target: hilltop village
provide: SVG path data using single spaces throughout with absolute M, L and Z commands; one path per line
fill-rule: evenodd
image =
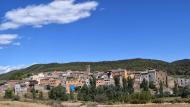
M 0 87 L 0 92 L 2 96 L 4 95 L 6 90 L 9 89 L 13 90 L 14 94 L 20 96 L 26 96 L 28 92 L 29 93 L 30 93 L 32 89 L 36 90 L 43 93 L 44 95 L 48 95 L 49 90 L 54 87 L 56 87 L 60 85 L 63 86 L 68 94 L 73 91 L 77 88 L 83 87 L 85 85 L 89 86 L 91 77 L 95 77 L 96 81 L 96 87 L 107 86 L 112 86 L 116 85 L 115 77 L 116 79 L 117 77 L 121 85 L 123 83 L 122 79 L 129 79 L 129 78 L 133 80 L 133 84 L 134 90 L 135 92 L 139 92 L 141 89 L 141 84 L 145 81 L 150 85 L 154 86 L 155 88 L 159 88 L 161 82 L 163 85 L 163 92 L 167 92 L 170 95 L 174 94 L 173 89 L 177 84 L 180 87 L 190 86 L 190 79 L 182 78 L 175 78 L 167 74 L 167 71 L 162 71 L 153 69 L 149 70 L 141 71 L 135 71 L 124 69 L 115 69 L 103 72 L 91 72 L 90 65 L 86 66 L 86 71 L 70 71 L 72 70 L 64 71 L 55 71 L 43 73 L 38 73 L 40 74 L 33 75 L 27 78 L 23 78 L 22 80 L 5 80 L 1 82 Z M 151 90 L 151 94 L 154 95 L 157 93 L 155 90 Z

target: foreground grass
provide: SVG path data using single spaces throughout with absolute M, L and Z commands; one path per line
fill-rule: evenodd
M 123 104 L 119 105 L 100 105 L 97 107 L 190 107 L 190 104 L 186 104 L 180 103 L 182 104 L 125 104 L 121 105 Z
M 153 103 L 147 104 L 120 104 L 116 105 L 118 104 L 114 105 L 99 105 L 89 104 L 91 105 L 86 104 L 82 106 L 82 103 L 74 103 L 64 102 L 62 106 L 61 107 L 190 107 L 190 104 L 181 103 L 179 104 L 166 104 L 168 103 L 162 104 L 151 104 Z M 58 107 L 60 106 L 50 106 L 42 104 L 32 103 L 26 102 L 10 101 L 0 101 L 0 107 Z
M 41 104 L 31 103 L 27 102 L 23 102 L 11 101 L 0 101 L 0 107 L 51 107 L 46 105 Z

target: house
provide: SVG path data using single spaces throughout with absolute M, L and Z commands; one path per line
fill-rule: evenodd
M 176 81 L 179 87 L 180 86 L 181 87 L 190 86 L 190 79 L 188 78 L 177 78 Z
M 110 72 L 111 72 L 113 77 L 121 76 L 125 78 L 126 80 L 128 77 L 128 71 L 125 69 L 116 69 L 114 70 L 110 70 Z
M 59 79 L 55 79 L 51 78 L 49 80 L 49 85 L 55 87 L 61 84 L 61 81 Z
M 14 87 L 14 91 L 16 95 L 23 95 L 27 93 L 27 86 L 24 84 L 16 84 Z
M 109 72 L 105 72 L 98 76 L 97 75 L 96 83 L 96 87 L 100 86 L 104 86 L 115 85 L 115 82 L 112 75 L 111 71 L 107 71 Z M 121 76 L 120 75 L 120 77 L 121 77 Z
M 36 80 L 32 80 L 28 81 L 29 83 L 29 87 L 32 88 L 37 84 L 38 84 L 38 81 Z
M 144 79 L 149 82 L 153 82 L 156 86 L 157 87 L 159 87 L 160 82 L 162 82 L 166 87 L 167 83 L 167 72 L 156 70 L 152 69 L 154 70 L 137 71 L 129 71 L 128 73 L 131 78 L 134 79 L 134 87 L 137 89 L 141 87 L 139 87 L 142 82 Z
M 139 72 L 140 74 L 140 82 L 141 84 L 144 79 L 149 83 L 150 79 L 149 72 L 147 71 L 143 71 Z
M 161 81 L 166 87 L 167 85 L 167 76 L 168 78 L 167 73 L 168 72 L 164 71 L 156 70 L 156 85 L 158 86 Z
M 97 79 L 96 80 L 96 87 L 103 86 L 105 85 L 105 82 L 103 78 L 99 78 Z
M 66 87 L 66 92 L 69 93 L 71 92 L 69 91 L 73 91 L 76 87 L 82 87 L 86 82 L 84 80 L 76 79 L 70 79 L 66 81 L 66 85 L 65 89 Z M 71 88 L 72 88 L 72 89 L 71 90 Z
M 8 82 L 6 83 L 9 88 L 14 88 L 15 85 L 21 81 L 19 80 L 8 80 L 10 81 L 6 81 Z
M 32 81 L 33 80 L 38 81 L 39 84 L 41 82 L 39 81 L 45 77 L 43 73 L 39 73 L 38 75 L 34 75 L 30 77 Z
M 172 88 L 171 89 L 175 87 L 175 78 L 171 76 L 168 76 L 167 80 L 167 84 L 168 88 Z
M 61 84 L 61 80 L 53 78 L 45 78 L 40 80 L 40 85 L 43 86 L 47 86 L 48 85 L 52 87 L 55 87 Z

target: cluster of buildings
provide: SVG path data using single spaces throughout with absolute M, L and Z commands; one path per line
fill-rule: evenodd
M 170 76 L 167 75 L 167 72 L 163 71 L 156 70 L 136 71 L 129 70 L 123 69 L 119 69 L 111 70 L 103 72 L 93 72 L 93 74 L 90 70 L 90 66 L 88 65 L 86 70 L 84 71 L 73 71 L 69 70 L 64 72 L 60 71 L 48 72 L 44 73 L 40 73 L 36 75 L 33 75 L 29 77 L 22 80 L 13 80 L 3 81 L 0 85 L 0 92 L 4 94 L 5 90 L 9 88 L 14 90 L 15 95 L 24 95 L 31 91 L 33 89 L 40 91 L 44 93 L 48 93 L 48 91 L 53 87 L 57 87 L 55 86 L 61 85 L 66 88 L 66 92 L 69 93 L 72 91 L 74 91 L 76 87 L 81 87 L 85 84 L 89 86 L 92 75 L 95 76 L 96 80 L 96 86 L 104 86 L 115 85 L 114 77 L 119 77 L 121 83 L 123 78 L 128 79 L 129 77 L 134 80 L 134 88 L 136 91 L 140 90 L 140 85 L 144 79 L 149 83 L 152 82 L 158 88 L 161 81 L 165 87 L 167 91 L 173 91 L 171 90 L 174 86 L 175 81 L 178 85 L 183 87 L 186 86 L 190 85 L 190 79 L 180 78 L 174 78 Z

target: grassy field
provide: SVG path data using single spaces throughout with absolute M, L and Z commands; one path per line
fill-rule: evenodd
M 96 107 L 190 107 L 190 104 L 144 104 L 146 105 L 140 104 L 141 105 L 136 104 L 132 105 L 134 104 L 126 104 L 122 105 L 99 105 Z M 50 106 L 41 104 L 31 103 L 25 102 L 9 101 L 0 101 L 0 107 L 52 107 Z M 67 106 L 64 105 L 63 107 L 80 107 L 79 105 L 81 104 L 77 103 L 65 103 Z M 91 106 L 87 106 L 83 105 L 83 107 L 93 107 Z
M 0 101 L 0 107 L 51 107 L 46 105 L 40 104 L 31 103 L 25 102 L 27 103 L 23 102 L 9 101 Z
M 190 104 L 148 104 L 144 105 L 140 104 L 142 105 L 134 104 L 136 105 L 127 104 L 125 105 L 110 105 L 112 106 L 108 105 L 100 105 L 97 107 L 190 107 Z

